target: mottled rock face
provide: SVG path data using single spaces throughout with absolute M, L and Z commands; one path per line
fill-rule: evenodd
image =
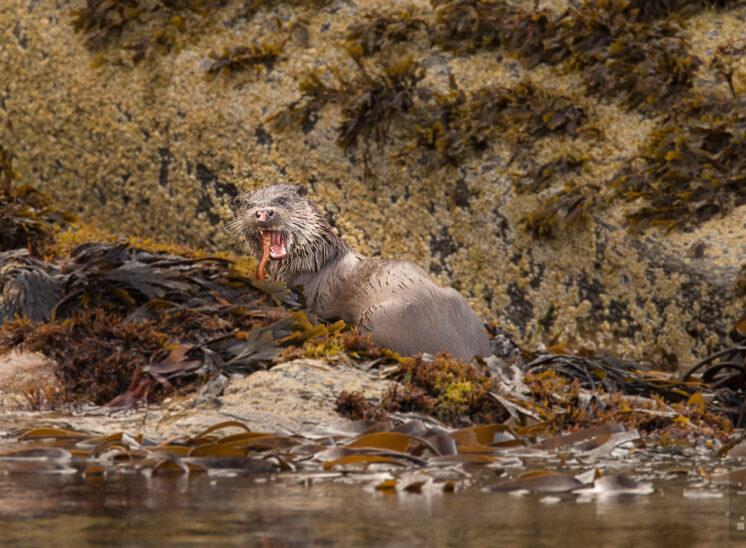
M 726 333 L 746 307 L 733 286 L 746 256 L 746 207 L 729 198 L 731 207 L 685 231 L 660 232 L 655 228 L 632 234 L 625 229 L 624 212 L 636 205 L 618 202 L 592 211 L 574 228 L 556 230 L 552 238 L 537 238 L 523 227 L 544 198 L 563 200 L 563 188 L 586 184 L 603 194 L 614 174 L 631 164 L 666 113 L 631 109 L 586 93 L 586 75 L 542 62 L 529 70 L 509 55 L 430 46 L 420 23 L 405 31 L 409 41 L 387 47 L 413 57 L 421 67 L 378 68 L 373 61 L 362 73 L 338 43 L 369 9 L 368 4 L 333 3 L 299 12 L 287 5 L 249 15 L 238 1 L 203 16 L 186 13 L 110 26 L 113 32 L 76 32 L 71 22 L 87 3 L 62 4 L 10 0 L 0 4 L 0 144 L 14 152 L 18 179 L 51 195 L 61 205 L 110 230 L 222 249 L 234 245 L 225 226 L 232 218 L 231 202 L 237 195 L 281 180 L 309 185 L 349 244 L 367 255 L 409 259 L 429 270 L 441 284 L 456 287 L 483 318 L 495 321 L 525 344 L 558 344 L 638 358 L 647 353 L 675 357 L 682 366 L 726 344 Z M 387 97 L 386 108 L 359 119 L 367 122 L 380 117 L 379 133 L 344 117 L 369 104 L 362 95 L 354 104 L 334 104 L 333 90 L 344 88 L 333 72 L 323 72 L 315 96 L 319 107 L 287 132 L 279 132 L 267 118 L 302 98 L 298 85 L 308 70 L 328 64 L 357 86 L 395 81 L 397 93 Z M 688 18 L 689 48 L 701 61 L 691 93 L 713 89 L 728 96 L 728 83 L 715 77 L 709 63 L 715 49 L 739 36 L 746 7 L 706 12 Z M 482 141 L 445 141 L 451 97 L 463 96 L 476 109 L 485 85 L 511 88 L 500 97 L 514 105 L 511 116 L 468 119 L 475 134 L 499 122 L 501 128 Z M 559 172 L 549 188 L 532 193 L 516 194 L 513 175 L 536 168 L 569 150 L 589 158 Z M 533 119 L 517 107 L 529 88 L 513 89 L 524 80 L 567 97 L 561 100 L 533 93 L 528 104 L 547 109 Z M 733 62 L 731 84 L 742 93 L 743 62 Z M 421 104 L 442 114 L 439 124 L 418 119 Z M 417 18 L 435 24 L 432 6 L 420 1 Z M 252 42 L 284 44 L 275 58 L 271 47 L 250 49 Z M 535 140 L 529 149 L 515 147 L 525 133 Z M 443 162 L 428 162 L 428 155 L 444 153 Z M 541 4 L 559 9 L 561 1 Z M 517 3 L 530 10 L 534 2 Z

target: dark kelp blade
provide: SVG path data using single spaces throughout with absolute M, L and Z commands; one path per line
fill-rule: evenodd
M 582 483 L 571 476 L 551 471 L 540 470 L 529 472 L 514 479 L 508 480 L 486 488 L 489 491 L 504 491 L 527 490 L 534 492 L 545 493 L 552 493 L 567 492 L 582 487 Z
M 516 437 L 511 428 L 503 424 L 487 424 L 489 425 L 473 426 L 461 429 L 450 435 L 461 444 L 484 446 L 488 446 L 492 444 L 496 441 L 496 435 L 499 433 L 507 433 L 511 439 L 515 439 Z M 504 438 L 498 441 L 505 441 Z
M 347 467 L 350 466 L 361 466 L 366 467 L 371 464 L 378 464 L 382 463 L 400 466 L 405 466 L 405 463 L 400 460 L 390 457 L 375 455 L 349 455 L 330 461 L 324 462 L 324 470 L 329 471 L 339 466 Z
M 48 438 L 63 439 L 85 439 L 93 437 L 91 436 L 80 432 L 62 429 L 52 428 L 37 428 L 25 432 L 18 436 L 18 440 L 24 440 Z
M 353 448 L 375 448 L 384 449 L 401 453 L 405 453 L 410 446 L 412 441 L 412 437 L 408 435 L 394 432 L 382 432 L 365 435 L 349 443 L 346 447 Z
M 225 428 L 239 428 L 247 432 L 251 433 L 251 431 L 244 423 L 237 421 L 225 421 L 216 424 L 204 430 L 197 435 L 189 439 L 187 443 L 196 443 L 200 440 L 206 439 L 207 436 L 212 433 Z
M 70 451 L 57 447 L 43 447 L 41 448 L 37 448 L 13 451 L 4 453 L 0 453 L 0 459 L 26 459 L 49 460 L 64 460 L 72 458 L 72 455 Z

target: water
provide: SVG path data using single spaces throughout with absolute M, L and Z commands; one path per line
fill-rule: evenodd
M 729 501 L 740 499 L 733 488 L 720 498 L 689 498 L 682 495 L 692 485 L 684 478 L 655 482 L 656 492 L 647 496 L 629 496 L 579 503 L 577 495 L 559 494 L 560 502 L 548 503 L 544 494 L 517 495 L 485 492 L 477 484 L 455 493 L 384 493 L 331 480 L 318 481 L 309 487 L 298 478 L 216 477 L 208 474 L 189 477 L 152 477 L 139 473 L 86 478 L 79 473 L 44 474 L 36 473 L 4 475 L 0 470 L 0 546 L 253 546 L 276 547 L 315 546 L 529 546 L 721 546 L 746 544 L 746 534 L 735 531 L 736 513 L 729 516 Z

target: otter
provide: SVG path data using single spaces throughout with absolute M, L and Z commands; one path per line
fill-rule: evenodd
M 244 241 L 250 251 L 259 261 L 257 278 L 264 279 L 264 269 L 273 279 L 282 281 L 292 288 L 301 288 L 310 309 L 324 320 L 341 319 L 369 335 L 374 343 L 407 357 L 424 351 L 431 354 L 443 351 L 461 359 L 472 360 L 475 355 L 490 356 L 490 344 L 482 320 L 456 290 L 437 286 L 427 273 L 414 263 L 405 260 L 373 259 L 358 253 L 337 235 L 317 205 L 308 198 L 308 189 L 302 185 L 276 184 L 235 197 L 235 221 L 229 225 L 237 238 Z

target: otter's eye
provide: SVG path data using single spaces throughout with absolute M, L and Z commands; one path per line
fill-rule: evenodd
M 246 196 L 238 196 L 233 199 L 232 203 L 235 208 L 250 208 L 251 205 L 248 200 Z
M 286 202 L 286 200 L 282 197 L 281 197 L 277 199 L 277 203 L 282 206 L 284 206 Z

